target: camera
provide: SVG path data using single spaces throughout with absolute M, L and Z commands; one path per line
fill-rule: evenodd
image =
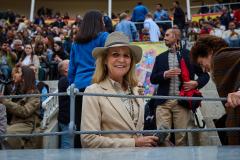
M 166 139 L 169 134 L 166 132 L 158 132 L 160 133 L 156 133 L 153 135 L 159 138 L 158 143 L 159 146 L 163 144 L 164 143 Z M 164 126 L 160 126 L 158 130 L 165 130 L 170 129 L 168 127 Z

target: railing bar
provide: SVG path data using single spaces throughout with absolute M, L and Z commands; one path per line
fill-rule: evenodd
M 156 23 L 172 23 L 174 21 L 166 20 L 164 21 L 153 21 Z M 135 24 L 143 24 L 145 22 L 132 22 Z
M 19 98 L 30 97 L 34 97 L 49 96 L 64 96 L 68 95 L 67 92 L 63 92 L 59 93 L 54 93 L 40 94 L 28 94 L 14 95 L 8 95 L 0 96 L 0 99 L 5 98 Z
M 150 134 L 157 133 L 168 133 L 185 132 L 208 132 L 223 131 L 227 132 L 234 131 L 240 131 L 240 127 L 236 127 L 234 128 L 209 128 L 203 129 L 199 128 L 189 129 L 175 129 L 157 130 L 152 130 L 134 131 L 130 130 L 112 131 L 75 131 L 75 134 L 145 134 L 152 133 Z
M 96 96 L 113 97 L 119 97 L 134 98 L 138 98 L 151 99 L 149 98 L 156 99 L 169 99 L 186 100 L 195 100 L 212 101 L 225 101 L 228 99 L 224 97 L 217 98 L 213 98 L 195 97 L 191 97 L 173 96 L 153 96 L 137 95 L 133 95 L 115 94 L 108 94 L 92 93 L 88 93 L 80 92 L 75 95 L 92 96 Z M 61 92 L 63 93 L 57 93 L 39 94 L 30 94 L 16 95 L 12 95 L 0 96 L 0 99 L 5 98 L 15 98 L 32 97 L 49 96 L 64 96 L 69 95 L 65 92 Z
M 236 2 L 232 3 L 227 3 L 213 4 L 206 5 L 196 6 L 192 6 L 189 8 L 196 8 L 207 7 L 218 6 L 222 6 L 236 4 L 240 4 L 240 2 Z
M 138 98 L 151 99 L 149 98 L 156 99 L 169 99 L 186 100 L 196 100 L 213 101 L 225 101 L 228 99 L 223 97 L 219 98 L 212 98 L 196 97 L 190 97 L 174 96 L 152 96 L 136 95 L 132 95 L 116 94 L 106 94 L 90 93 L 86 93 L 80 92 L 78 93 L 77 94 L 77 95 L 90 96 L 97 96 L 114 97 L 119 97 L 134 98 Z
M 106 131 L 74 131 L 74 134 L 144 134 L 163 133 L 167 133 L 186 132 L 211 132 L 220 131 L 225 132 L 240 131 L 240 127 L 235 127 L 231 128 L 203 128 L 183 129 L 174 129 L 156 130 L 144 130 L 140 131 L 126 130 Z M 67 134 L 71 134 L 70 132 L 66 131 L 62 132 L 59 132 L 43 133 L 22 134 L 4 134 L 0 135 L 0 137 L 26 137 L 45 136 L 53 136 Z
M 54 132 L 42 133 L 38 133 L 24 134 L 2 134 L 1 133 L 0 138 L 3 137 L 29 137 L 44 136 L 55 136 L 69 134 L 69 133 L 68 131 L 64 131 L 62 132 Z

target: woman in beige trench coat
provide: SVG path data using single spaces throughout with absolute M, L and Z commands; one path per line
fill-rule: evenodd
M 93 55 L 96 59 L 96 69 L 93 78 L 93 84 L 86 88 L 85 93 L 121 94 L 132 95 L 138 95 L 137 80 L 135 74 L 135 64 L 141 60 L 142 54 L 142 49 L 135 45 L 130 45 L 128 37 L 119 32 L 112 32 L 107 39 L 104 47 L 98 47 L 93 50 Z M 81 130 L 88 131 L 100 131 L 123 130 L 143 130 L 144 116 L 144 106 L 143 99 L 139 98 L 131 99 L 127 98 L 96 96 L 84 96 L 83 101 L 82 115 L 81 126 Z M 152 147 L 157 145 L 158 138 L 154 136 L 148 136 L 124 134 L 105 134 L 101 135 L 91 134 L 81 135 L 82 147 L 97 148 L 137 147 Z

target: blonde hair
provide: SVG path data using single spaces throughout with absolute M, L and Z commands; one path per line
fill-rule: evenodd
M 107 59 L 107 55 L 109 54 L 107 50 L 105 51 L 107 52 L 101 53 L 98 54 L 102 54 L 97 57 L 96 64 L 96 68 L 93 77 L 92 82 L 95 83 L 99 83 L 103 81 L 107 78 L 108 74 L 108 70 L 106 65 L 105 63 Z M 131 87 L 136 87 L 138 83 L 138 79 L 136 78 L 135 69 L 136 62 L 135 57 L 134 59 L 131 53 L 131 61 L 130 68 L 128 72 L 123 78 L 130 86 Z
M 128 14 L 124 12 L 122 13 L 121 13 L 119 17 L 120 21 L 127 18 L 128 16 Z
M 151 12 L 148 12 L 145 17 L 149 18 L 153 18 L 153 16 Z

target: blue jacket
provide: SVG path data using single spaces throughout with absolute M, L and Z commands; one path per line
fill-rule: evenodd
M 92 57 L 92 52 L 95 47 L 103 47 L 105 43 L 108 33 L 106 32 L 101 32 L 96 38 L 87 43 L 82 44 L 76 43 L 73 44 L 71 50 L 70 55 L 70 59 L 68 73 L 68 78 L 70 86 L 73 82 L 77 88 L 80 89 L 85 88 L 91 84 L 92 76 L 95 70 L 95 60 L 93 56 Z
M 169 17 L 168 12 L 162 9 L 159 11 L 155 11 L 154 14 L 154 21 L 160 21 L 169 20 Z
M 115 31 L 123 32 L 127 37 L 128 35 L 128 37 L 131 42 L 133 41 L 137 41 L 139 40 L 137 30 L 135 24 L 133 22 L 123 19 L 125 20 L 121 20 L 117 25 Z
M 145 6 L 141 5 L 137 5 L 134 9 L 133 12 L 131 21 L 132 20 L 134 22 L 143 22 L 145 20 L 145 16 L 148 12 L 148 10 Z
M 170 79 L 165 79 L 164 76 L 164 72 L 168 70 L 169 70 L 168 57 L 169 51 L 167 51 L 161 54 L 156 57 L 155 62 L 152 73 L 150 77 L 150 80 L 152 84 L 158 84 L 157 95 L 166 96 L 168 96 L 169 95 Z M 198 77 L 199 78 L 195 80 L 198 82 L 198 87 L 196 88 L 200 89 L 201 88 L 208 83 L 210 77 L 209 77 L 208 73 L 204 73 L 200 67 L 196 65 L 192 64 L 191 64 L 190 60 L 189 51 L 185 50 L 182 50 L 181 53 L 186 63 L 188 70 L 189 68 L 190 78 L 192 80 L 194 80 L 195 73 Z M 160 105 L 166 101 L 167 100 L 161 99 L 156 99 L 155 102 L 155 106 L 158 105 Z M 182 81 L 180 76 L 181 85 L 180 83 L 179 89 L 180 89 L 182 85 Z M 180 60 L 179 54 L 178 56 L 178 60 Z

